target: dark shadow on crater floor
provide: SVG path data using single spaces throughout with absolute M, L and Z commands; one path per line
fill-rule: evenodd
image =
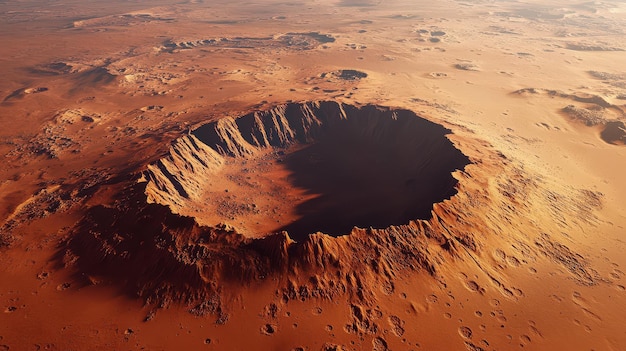
M 296 208 L 300 219 L 283 227 L 296 240 L 302 240 L 309 234 L 319 231 L 334 236 L 348 234 L 354 226 L 384 228 L 393 225 L 407 224 L 410 220 L 430 218 L 433 204 L 449 198 L 455 194 L 456 179 L 452 177 L 451 172 L 465 167 L 470 161 L 445 137 L 450 131 L 440 125 L 427 121 L 406 110 L 396 111 L 396 115 L 370 107 L 359 109 L 350 106 L 346 111 L 348 119 L 325 124 L 314 142 L 288 155 L 285 160 L 286 167 L 293 172 L 289 180 L 294 186 L 306 189 L 317 197 L 301 204 Z

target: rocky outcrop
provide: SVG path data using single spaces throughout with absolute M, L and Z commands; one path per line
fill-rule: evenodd
M 223 157 L 210 147 L 191 134 L 176 140 L 172 145 L 168 155 L 155 163 L 147 166 L 147 170 L 143 174 L 141 181 L 147 182 L 146 193 L 148 202 L 154 203 L 171 204 L 179 207 L 184 199 L 195 198 L 202 190 L 206 177 L 220 169 L 224 162 Z

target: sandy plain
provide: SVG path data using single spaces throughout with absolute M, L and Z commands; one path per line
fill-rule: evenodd
M 569 1 L 318 1 L 303 2 L 145 1 L 24 1 L 0 2 L 0 153 L 3 157 L 0 180 L 0 309 L 0 349 L 7 350 L 393 350 L 621 350 L 626 349 L 625 226 L 626 94 L 626 4 L 618 1 L 575 2 Z M 361 120 L 368 105 L 380 105 L 388 121 L 394 109 L 407 110 L 452 132 L 444 136 L 439 128 L 430 133 L 450 141 L 470 162 L 453 164 L 454 196 L 435 204 L 429 216 L 396 222 L 374 215 L 383 222 L 326 235 L 266 235 L 299 219 L 298 205 L 318 197 L 289 180 L 294 169 L 320 171 L 309 163 L 301 167 L 298 162 L 334 153 L 323 151 L 297 159 L 293 169 L 276 162 L 291 155 L 269 148 L 249 152 L 257 158 L 223 158 L 214 169 L 200 156 L 212 157 L 212 151 L 193 141 L 201 126 L 262 111 L 279 116 L 286 103 L 315 109 L 320 100 L 329 115 L 354 108 L 349 120 Z M 396 181 L 385 169 L 396 170 L 397 163 L 379 165 L 366 159 L 355 168 L 375 181 Z M 260 201 L 235 204 L 232 197 L 216 203 L 217 190 L 206 186 L 211 179 L 231 195 Z M 252 163 L 261 175 L 242 182 L 235 178 Z M 447 154 L 425 148 L 426 160 L 446 164 Z M 224 162 L 232 176 L 208 176 L 197 169 L 219 173 Z M 330 146 L 347 147 L 347 160 L 360 153 L 339 142 Z M 182 196 L 172 179 L 195 192 Z M 381 138 L 378 147 L 403 138 Z M 377 145 L 363 147 L 375 155 Z M 360 207 L 367 199 L 346 205 Z

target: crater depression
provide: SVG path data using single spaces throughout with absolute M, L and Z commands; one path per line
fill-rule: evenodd
M 334 236 L 349 234 L 353 227 L 380 228 L 405 224 L 412 220 L 430 218 L 433 205 L 455 195 L 456 180 L 451 173 L 465 167 L 470 161 L 446 137 L 450 130 L 418 116 L 411 111 L 368 105 L 360 107 L 332 102 L 312 102 L 299 104 L 292 103 L 234 118 L 225 118 L 201 126 L 174 142 L 168 155 L 150 166 L 144 174 L 148 201 L 169 206 L 173 212 L 195 218 L 200 224 L 210 226 L 225 225 L 248 237 L 260 237 L 286 230 L 290 237 L 298 241 L 313 233 L 320 232 Z

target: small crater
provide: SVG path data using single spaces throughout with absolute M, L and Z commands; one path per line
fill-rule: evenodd
M 427 296 L 426 301 L 429 303 L 433 303 L 431 304 L 437 303 L 438 299 L 436 295 L 432 294 L 432 295 Z
M 506 257 L 506 253 L 502 250 L 500 249 L 496 249 L 494 252 L 494 256 L 497 260 L 502 262 L 505 261 Z
M 507 256 L 507 261 L 510 266 L 516 267 L 520 266 L 520 262 L 517 258 L 513 256 L 509 256 L 508 258 Z
M 273 335 L 276 331 L 277 327 L 274 325 L 269 323 L 264 325 L 261 328 L 261 333 L 265 335 Z
M 340 70 L 336 72 L 335 73 L 336 76 L 341 79 L 346 80 L 358 80 L 368 77 L 367 73 L 356 70 L 350 69 L 346 69 L 344 70 Z
M 466 283 L 465 284 L 467 289 L 473 292 L 478 292 L 482 294 L 484 291 L 484 289 L 479 286 L 475 281 L 469 280 L 471 281 L 466 281 Z
M 459 333 L 462 337 L 467 339 L 471 339 L 472 335 L 472 331 L 469 327 L 465 326 L 463 326 L 459 328 Z

